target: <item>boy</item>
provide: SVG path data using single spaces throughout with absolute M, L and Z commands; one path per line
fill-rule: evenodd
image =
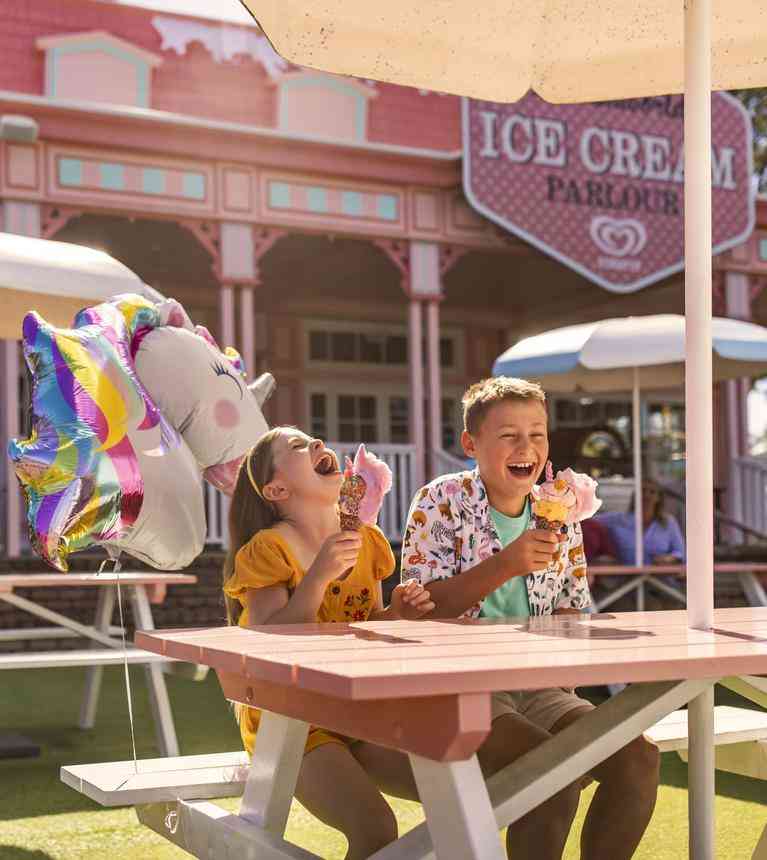
M 410 510 L 402 550 L 402 581 L 414 578 L 428 586 L 435 608 L 430 617 L 511 617 L 578 612 L 590 606 L 580 525 L 569 527 L 566 536 L 531 527 L 530 492 L 546 465 L 549 451 L 545 395 L 540 386 L 524 380 L 500 377 L 473 384 L 464 395 L 464 430 L 461 441 L 466 455 L 477 460 L 475 470 L 438 478 L 417 493 Z M 581 855 L 584 860 L 619 860 L 631 858 L 651 818 L 657 793 L 659 760 L 658 749 L 640 737 L 598 766 L 589 774 L 599 783 L 582 830 Z M 487 777 L 590 711 L 593 706 L 570 690 L 554 689 L 493 694 L 493 729 L 477 756 Z M 560 858 L 579 802 L 577 786 L 572 786 L 509 828 L 506 846 L 514 858 Z

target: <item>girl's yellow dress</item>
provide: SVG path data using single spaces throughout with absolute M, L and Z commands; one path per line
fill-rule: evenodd
M 395 569 L 395 559 L 388 541 L 378 527 L 363 525 L 360 531 L 362 542 L 356 565 L 345 579 L 330 582 L 316 616 L 317 622 L 341 622 L 366 621 L 374 608 L 378 589 L 378 582 L 388 577 Z M 247 591 L 284 583 L 291 594 L 306 574 L 298 562 L 285 539 L 275 528 L 259 531 L 236 555 L 234 573 L 224 587 L 224 593 L 240 602 L 243 608 L 239 621 L 239 626 L 248 627 Z M 261 713 L 258 709 L 243 707 L 240 711 L 239 724 L 244 747 L 251 756 Z M 306 753 L 325 743 L 348 743 L 349 739 L 320 728 L 312 727 L 307 738 Z

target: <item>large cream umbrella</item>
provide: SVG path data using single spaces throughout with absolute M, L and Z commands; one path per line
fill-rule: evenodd
M 131 292 L 146 295 L 148 289 L 134 272 L 104 252 L 74 244 L 33 238 L 0 232 L 0 339 L 20 339 L 24 314 L 34 309 L 51 324 L 61 327 L 70 325 L 75 314 L 85 306 L 99 303 L 112 295 Z
M 767 84 L 767 22 L 763 0 L 483 0 L 427 0 L 418 4 L 410 0 L 242 0 L 280 55 L 296 64 L 328 71 L 502 102 L 515 102 L 531 89 L 550 102 L 588 102 L 685 92 L 685 263 L 687 446 L 687 502 L 688 568 L 693 574 L 688 585 L 688 619 L 691 627 L 707 630 L 713 627 L 713 499 L 711 283 L 711 89 L 747 88 Z M 711 822 L 706 831 L 692 834 L 690 850 L 693 857 L 713 856 L 713 693 L 712 689 L 690 704 L 691 780 L 699 819 Z

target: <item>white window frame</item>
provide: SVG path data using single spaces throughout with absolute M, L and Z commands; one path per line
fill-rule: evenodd
M 409 385 L 405 382 L 400 383 L 383 381 L 374 384 L 349 382 L 342 380 L 329 380 L 325 382 L 308 382 L 305 386 L 305 407 L 307 419 L 307 429 L 311 430 L 312 417 L 311 408 L 311 397 L 316 394 L 326 395 L 326 422 L 329 442 L 338 442 L 338 397 L 343 395 L 360 396 L 374 396 L 376 400 L 376 425 L 379 444 L 391 444 L 390 433 L 389 398 L 400 397 L 411 400 Z M 459 403 L 463 390 L 452 385 L 442 389 L 442 399 L 452 399 Z M 459 440 L 461 429 L 456 415 L 456 439 Z
M 317 361 L 310 358 L 310 338 L 312 331 L 323 331 L 330 334 L 340 332 L 384 336 L 391 335 L 408 337 L 408 327 L 403 324 L 394 324 L 332 320 L 317 318 L 311 318 L 302 320 L 303 330 L 305 364 L 307 368 L 329 371 L 362 367 L 395 370 L 407 369 L 407 362 L 400 364 L 394 364 L 363 362 L 355 362 Z M 463 374 L 465 367 L 465 345 L 463 329 L 447 326 L 440 329 L 440 340 L 449 339 L 453 345 L 453 366 L 441 367 L 442 374 Z

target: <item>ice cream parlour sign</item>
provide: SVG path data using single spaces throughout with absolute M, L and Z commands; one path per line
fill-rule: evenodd
M 632 292 L 683 268 L 684 245 L 683 214 L 683 97 L 676 96 L 576 105 L 551 105 L 531 93 L 515 104 L 463 99 L 463 179 L 466 198 L 477 211 L 603 287 L 616 292 Z M 744 241 L 754 228 L 754 201 L 751 180 L 751 121 L 740 103 L 726 93 L 712 94 L 713 252 L 717 253 Z

